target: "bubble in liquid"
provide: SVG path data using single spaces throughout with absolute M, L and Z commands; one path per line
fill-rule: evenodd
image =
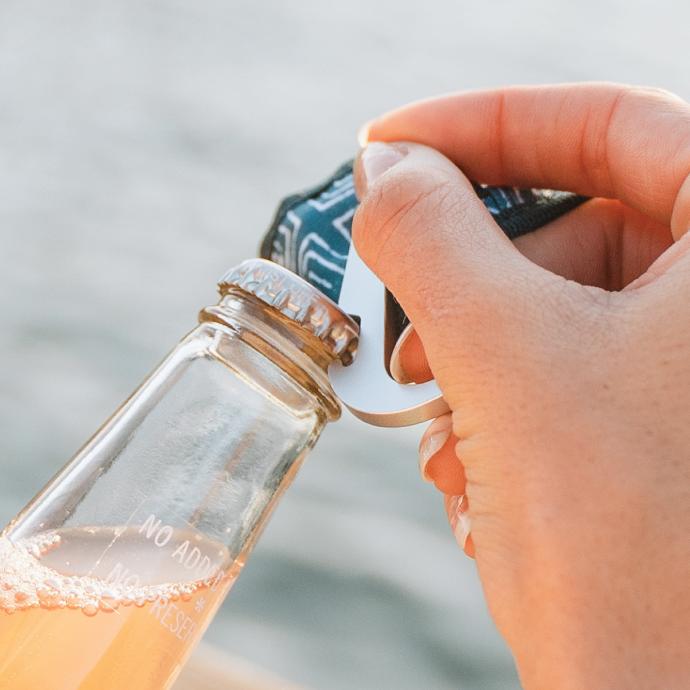
M 74 590 L 70 590 L 65 593 L 65 600 L 68 607 L 73 608 L 79 608 L 81 605 L 81 596 L 79 592 Z
M 26 609 L 36 608 L 55 609 L 80 609 L 84 615 L 93 616 L 99 612 L 108 613 L 115 611 L 121 606 L 132 606 L 143 607 L 162 598 L 166 601 L 189 601 L 195 592 L 210 585 L 208 581 L 187 581 L 180 583 L 167 583 L 124 586 L 89 576 L 64 575 L 52 569 L 34 554 L 44 555 L 61 544 L 61 535 L 53 533 L 43 533 L 14 543 L 6 537 L 0 537 L 0 611 L 9 614 Z M 230 571 L 216 570 L 215 582 L 228 578 Z M 112 544 L 113 529 L 102 528 L 105 540 Z M 124 534 L 125 530 L 118 528 L 119 534 Z M 74 536 L 70 534 L 69 539 L 73 540 Z M 213 554 L 218 547 L 214 545 Z M 220 558 L 219 566 L 224 564 Z
M 83 614 L 90 617 L 94 616 L 98 613 L 99 609 L 98 602 L 94 600 L 93 601 L 89 601 L 82 606 L 81 610 Z

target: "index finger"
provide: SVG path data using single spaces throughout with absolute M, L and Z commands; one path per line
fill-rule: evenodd
M 411 140 L 434 147 L 450 158 L 472 179 L 490 184 L 563 189 L 590 196 L 616 198 L 669 226 L 673 215 L 673 230 L 676 237 L 685 231 L 690 220 L 690 105 L 679 97 L 662 90 L 602 83 L 515 87 L 452 94 L 410 104 L 373 120 L 364 134 L 368 140 Z

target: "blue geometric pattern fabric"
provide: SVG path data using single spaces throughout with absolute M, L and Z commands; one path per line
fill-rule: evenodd
M 355 195 L 351 161 L 342 166 L 326 181 L 311 189 L 284 199 L 277 210 L 272 224 L 261 245 L 261 256 L 283 265 L 307 280 L 336 302 L 340 292 L 350 244 L 352 219 L 358 203 Z M 475 184 L 475 190 L 497 223 L 511 239 L 535 230 L 584 202 L 587 198 L 565 192 L 497 187 Z

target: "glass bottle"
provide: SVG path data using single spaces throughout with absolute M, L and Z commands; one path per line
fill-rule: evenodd
M 230 588 L 276 502 L 290 482 L 326 423 L 341 414 L 325 371 L 336 358 L 349 364 L 357 341 L 358 325 L 319 291 L 289 271 L 260 258 L 241 263 L 221 280 L 219 304 L 201 310 L 199 323 L 91 439 L 0 535 L 0 688 L 15 690 L 158 690 L 169 687 Z

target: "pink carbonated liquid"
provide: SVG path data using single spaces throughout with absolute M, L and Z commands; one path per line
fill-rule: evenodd
M 142 527 L 101 527 L 54 530 L 17 542 L 0 536 L 0 689 L 7 690 L 158 690 L 169 688 L 186 658 L 212 618 L 239 570 L 239 564 L 230 564 L 226 547 L 194 532 L 162 527 L 151 519 Z

